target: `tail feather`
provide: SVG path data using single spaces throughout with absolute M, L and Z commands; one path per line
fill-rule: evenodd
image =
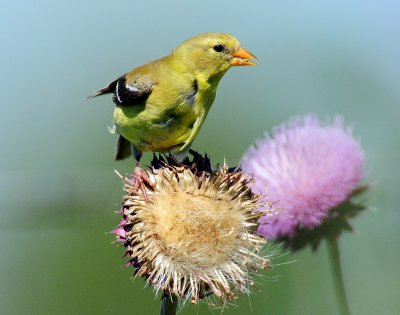
M 115 158 L 115 160 L 122 160 L 127 158 L 131 156 L 132 154 L 131 145 L 130 141 L 123 137 L 124 136 L 119 135 L 116 145 Z

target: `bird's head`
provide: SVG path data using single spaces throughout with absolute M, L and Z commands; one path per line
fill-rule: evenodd
M 205 33 L 193 37 L 187 40 L 180 45 L 173 51 L 172 56 L 181 62 L 192 71 L 197 74 L 203 74 L 207 79 L 221 78 L 228 69 L 233 66 L 251 66 L 255 65 L 253 60 L 257 58 L 242 47 L 237 39 L 231 35 L 223 33 Z

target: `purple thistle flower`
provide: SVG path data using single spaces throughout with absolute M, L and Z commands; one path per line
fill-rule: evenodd
M 328 216 L 331 209 L 336 207 L 348 199 L 359 184 L 363 176 L 363 153 L 358 143 L 352 136 L 351 129 L 345 128 L 341 117 L 335 117 L 333 123 L 323 126 L 314 115 L 308 115 L 304 117 L 297 117 L 273 130 L 272 136 L 266 135 L 264 139 L 260 140 L 246 152 L 243 158 L 243 170 L 253 174 L 256 183 L 255 188 L 263 193 L 267 193 L 268 199 L 273 203 L 275 208 L 283 209 L 278 213 L 260 218 L 259 234 L 269 239 L 292 238 L 295 234 L 297 229 L 309 230 L 319 226 Z

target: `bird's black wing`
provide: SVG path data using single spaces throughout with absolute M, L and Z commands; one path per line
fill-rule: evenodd
M 117 80 L 113 97 L 113 101 L 118 105 L 133 105 L 137 104 L 137 103 L 150 95 L 153 84 L 152 81 L 144 77 L 139 78 L 131 83 L 127 81 L 126 77 L 124 76 Z
M 110 93 L 113 93 L 113 100 L 117 105 L 126 106 L 136 105 L 142 101 L 150 95 L 153 86 L 153 82 L 149 79 L 145 77 L 141 77 L 137 79 L 132 82 L 127 81 L 126 75 L 124 75 L 109 83 L 107 86 L 96 92 L 91 96 L 87 98 L 91 98 Z

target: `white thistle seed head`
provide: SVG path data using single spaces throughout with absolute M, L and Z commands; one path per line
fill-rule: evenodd
M 207 156 L 196 155 L 192 163 L 187 159 L 182 163 L 172 159 L 165 160 L 155 159 L 152 163 L 153 167 L 148 174 L 155 187 L 146 187 L 147 199 L 143 196 L 141 191 L 134 188 L 128 178 L 122 177 L 126 194 L 122 211 L 124 220 L 114 231 L 127 248 L 127 255 L 131 258 L 130 263 L 136 268 L 135 276 L 141 276 L 157 290 L 163 290 L 185 300 L 190 299 L 193 303 L 213 293 L 223 302 L 233 300 L 239 293 L 248 292 L 249 285 L 253 285 L 252 276 L 260 269 L 267 269 L 270 265 L 269 259 L 258 255 L 266 241 L 256 233 L 259 218 L 266 213 L 257 211 L 261 205 L 270 207 L 269 203 L 260 201 L 260 197 L 251 191 L 252 181 L 251 177 L 239 170 L 230 170 L 225 164 L 220 170 L 212 171 Z

